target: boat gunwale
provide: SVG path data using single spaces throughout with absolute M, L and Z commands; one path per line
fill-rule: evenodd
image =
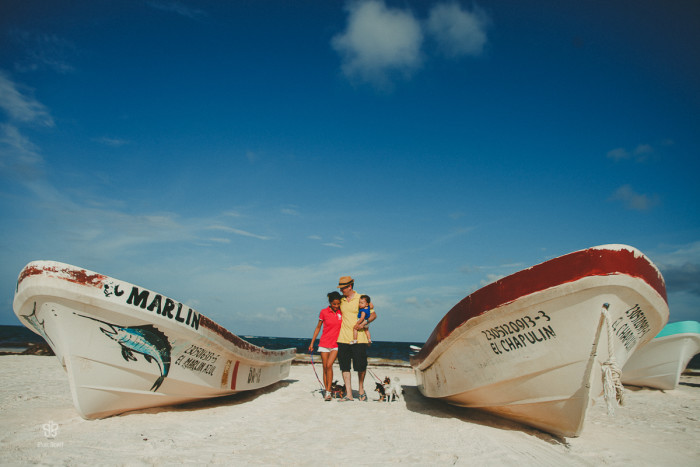
M 48 260 L 37 260 L 29 263 L 23 268 L 18 277 L 15 298 L 19 295 L 21 282 L 31 277 L 38 276 L 53 280 L 62 280 L 74 285 L 101 289 L 106 282 L 112 281 L 127 285 L 136 287 L 161 296 L 163 300 L 167 299 L 174 300 L 165 295 L 116 278 L 65 263 Z M 221 339 L 234 347 L 247 353 L 260 355 L 263 359 L 257 360 L 251 356 L 241 355 L 241 357 L 264 364 L 277 364 L 293 360 L 296 354 L 296 349 L 292 348 L 284 349 L 268 349 L 257 346 L 241 338 L 200 312 L 193 309 L 200 317 L 199 323 L 200 329 L 178 327 L 176 332 L 183 333 L 191 332 L 197 334 L 226 349 L 226 345 L 215 340 Z M 167 321 L 161 323 L 139 317 L 139 319 L 163 326 L 173 326 Z M 27 326 L 17 312 L 15 313 L 28 328 L 38 334 L 32 326 Z M 76 298 L 60 297 L 64 299 L 80 303 Z M 121 307 L 125 305 L 115 302 L 109 302 L 111 305 Z M 228 351 L 236 353 L 230 347 Z M 202 333 L 203 328 L 208 333 Z M 126 311 L 131 309 L 125 306 Z
M 664 302 L 668 303 L 665 285 L 662 275 L 653 263 L 636 248 L 625 245 L 603 245 L 574 252 L 554 258 L 508 276 L 477 290 L 463 299 L 442 318 L 418 353 L 410 358 L 411 367 L 418 369 L 439 345 L 470 320 L 487 312 L 511 303 L 530 295 L 558 286 L 578 281 L 586 277 L 616 275 L 625 275 L 643 280 L 662 298 Z

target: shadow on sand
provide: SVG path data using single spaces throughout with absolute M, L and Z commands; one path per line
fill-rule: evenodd
M 254 390 L 244 391 L 234 394 L 224 396 L 216 397 L 175 405 L 156 407 L 131 411 L 116 415 L 118 417 L 136 414 L 149 414 L 165 412 L 189 412 L 209 409 L 213 408 L 234 406 L 252 401 L 263 395 L 273 393 L 299 381 L 295 379 L 285 379 L 269 386 Z
M 440 400 L 425 397 L 418 391 L 417 386 L 403 385 L 404 392 L 403 396 L 408 410 L 425 415 L 441 418 L 449 418 L 458 419 L 462 421 L 504 430 L 519 431 L 535 437 L 553 445 L 569 446 L 567 439 L 534 428 L 475 409 L 455 406 Z

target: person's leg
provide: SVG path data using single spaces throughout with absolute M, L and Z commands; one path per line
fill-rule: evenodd
M 323 366 L 323 382 L 326 392 L 329 393 L 331 388 L 332 378 L 332 369 L 330 377 L 329 377 L 327 369 L 328 364 L 327 363 L 329 359 L 329 352 L 320 352 L 321 357 Z
M 351 351 L 352 346 L 349 344 L 344 344 L 338 343 L 338 358 L 339 364 L 346 390 L 346 397 L 351 400 L 353 400 L 351 381 L 351 376 L 350 372 L 352 356 Z
M 346 392 L 346 397 L 351 400 L 353 400 L 352 388 L 351 383 L 351 375 L 350 371 L 346 371 L 348 372 L 342 372 L 343 379 L 345 384 Z
M 324 362 L 324 383 L 327 379 L 327 391 L 331 390 L 333 379 L 333 364 L 336 359 L 338 351 L 336 350 L 332 350 L 326 354 L 328 358 Z
M 359 388 L 358 391 L 360 396 L 364 396 L 365 395 L 364 386 L 363 386 L 366 373 L 366 371 L 361 371 L 363 372 L 358 372 L 358 384 Z
M 366 354 L 367 344 L 356 344 L 352 346 L 353 368 L 358 374 L 358 391 L 361 400 L 366 400 L 366 396 L 363 385 L 367 367 L 367 352 Z

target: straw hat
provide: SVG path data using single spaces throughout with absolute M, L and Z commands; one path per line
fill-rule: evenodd
M 340 276 L 338 288 L 341 289 L 354 284 L 354 279 L 350 276 L 342 276 L 341 278 Z

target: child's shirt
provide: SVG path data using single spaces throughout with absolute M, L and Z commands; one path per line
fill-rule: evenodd
M 359 309 L 358 314 L 358 319 L 362 319 L 368 320 L 371 312 L 370 307 L 366 307 L 366 308 Z M 364 318 L 363 319 L 363 314 L 364 314 Z

